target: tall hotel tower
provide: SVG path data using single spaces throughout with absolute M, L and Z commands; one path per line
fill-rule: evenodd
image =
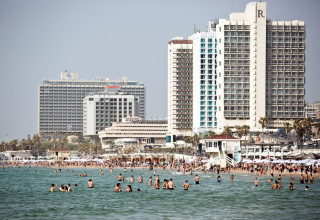
M 203 133 L 217 128 L 217 123 L 216 112 L 217 108 L 216 103 L 217 98 L 216 94 L 217 90 L 216 80 L 217 76 L 216 71 L 216 63 L 217 49 L 216 51 L 217 42 L 215 36 L 215 29 L 217 21 L 209 21 L 206 32 L 202 32 L 198 31 L 188 38 L 193 41 L 193 133 Z
M 193 104 L 192 100 L 193 98 L 193 81 L 192 77 L 193 69 L 193 47 L 192 40 L 184 40 L 180 37 L 176 37 L 168 43 L 168 131 L 171 136 L 167 136 L 167 142 L 175 142 L 175 136 L 184 135 L 192 135 L 192 118 L 193 110 L 192 112 Z
M 216 27 L 218 56 L 217 54 L 217 71 L 218 75 L 217 80 L 218 87 L 217 92 L 217 101 L 218 109 L 217 113 L 218 123 L 218 131 L 222 131 L 225 126 L 234 127 L 244 125 L 249 125 L 251 131 L 261 130 L 261 126 L 258 122 L 261 117 L 266 117 L 269 119 L 268 128 L 273 128 L 282 127 L 284 121 L 291 121 L 297 118 L 303 118 L 305 101 L 305 25 L 304 21 L 273 21 L 267 19 L 266 6 L 266 2 L 253 2 L 248 4 L 244 13 L 231 13 L 229 20 L 221 19 Z
M 145 106 L 146 88 L 144 84 L 136 81 L 128 81 L 126 77 L 122 77 L 122 81 L 112 81 L 108 79 L 82 80 L 78 79 L 78 73 L 71 72 L 62 72 L 60 80 L 44 80 L 42 84 L 38 87 L 39 102 L 38 107 L 38 131 L 42 133 L 50 134 L 58 131 L 62 133 L 83 133 L 83 101 L 86 96 L 95 93 L 103 92 L 106 88 L 115 89 L 125 94 L 134 95 L 138 97 L 140 102 L 139 108 L 139 117 L 145 118 Z

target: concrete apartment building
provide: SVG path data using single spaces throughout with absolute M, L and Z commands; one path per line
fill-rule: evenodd
M 217 128 L 217 119 L 216 114 L 217 108 L 216 104 L 217 96 L 217 87 L 216 80 L 217 76 L 216 67 L 216 60 L 217 52 L 216 48 L 217 44 L 215 33 L 216 21 L 209 21 L 206 32 L 197 31 L 187 39 L 192 40 L 193 44 L 193 91 L 193 133 L 203 133 L 209 130 Z
M 192 103 L 192 108 L 187 109 L 192 116 L 192 124 L 188 124 L 195 133 L 212 130 L 219 134 L 227 126 L 235 130 L 236 126 L 249 125 L 251 131 L 263 131 L 259 121 L 261 117 L 267 117 L 269 121 L 267 125 L 268 129 L 276 129 L 282 127 L 284 122 L 292 122 L 297 118 L 305 118 L 305 64 L 306 48 L 305 43 L 306 31 L 305 22 L 300 20 L 286 21 L 273 21 L 267 18 L 267 7 L 266 2 L 252 2 L 247 4 L 245 11 L 231 13 L 228 19 L 221 19 L 212 22 L 212 31 L 208 29 L 206 33 L 196 33 L 189 38 L 188 46 L 193 49 L 192 70 L 189 74 L 188 82 L 193 82 L 192 91 L 193 97 L 184 101 L 184 103 Z M 173 118 L 178 109 L 172 102 L 176 97 L 174 86 L 186 83 L 184 78 L 180 78 L 175 74 L 180 73 L 172 67 L 182 62 L 175 56 L 173 48 L 186 44 L 173 44 L 174 40 L 169 42 L 168 51 L 168 119 L 169 133 L 174 130 L 174 122 Z M 216 66 L 212 85 L 216 89 L 211 91 L 209 75 L 205 70 L 209 70 L 209 61 L 201 57 L 201 53 L 208 50 L 209 42 L 204 42 L 210 38 L 216 39 L 216 59 L 211 62 L 216 62 Z M 211 113 L 214 115 L 210 118 L 208 108 L 211 94 L 213 107 L 217 109 Z M 190 115 L 182 115 L 181 120 L 189 120 Z M 207 104 L 206 108 L 201 108 L 203 102 Z M 190 135 L 187 131 L 184 135 Z
M 193 44 L 192 40 L 185 40 L 181 37 L 177 37 L 168 42 L 168 131 L 170 135 L 167 136 L 169 142 L 175 142 L 175 137 L 181 135 L 192 134 L 193 114 L 193 74 Z
M 139 97 L 140 105 L 140 117 L 145 118 L 145 111 L 146 88 L 144 84 L 136 81 L 128 81 L 126 77 L 122 77 L 122 81 L 112 81 L 108 79 L 104 79 L 98 78 L 94 80 L 82 80 L 78 79 L 78 73 L 70 72 L 61 72 L 61 80 L 44 80 L 42 84 L 38 88 L 38 132 L 40 133 L 51 134 L 57 131 L 64 133 L 83 133 L 83 100 L 88 94 L 93 93 L 102 92 L 107 88 L 116 88 L 120 92 L 121 92 Z
M 106 128 L 111 126 L 115 122 L 120 122 L 126 117 L 135 116 L 139 116 L 139 98 L 132 95 L 128 95 L 123 93 L 113 92 L 105 92 L 101 93 L 96 93 L 86 96 L 83 101 L 83 135 L 85 136 L 98 137 L 98 132 Z
M 284 122 L 304 117 L 305 95 L 305 25 L 304 21 L 273 21 L 267 19 L 266 2 L 253 2 L 248 4 L 244 13 L 231 13 L 229 19 L 220 19 L 217 27 L 218 49 L 217 67 L 218 75 L 218 122 L 219 126 L 218 130 L 222 131 L 224 126 L 228 126 L 232 127 L 244 125 L 249 125 L 251 130 L 262 130 L 261 126 L 258 122 L 261 117 L 266 117 L 269 119 L 268 128 L 275 128 L 282 127 Z

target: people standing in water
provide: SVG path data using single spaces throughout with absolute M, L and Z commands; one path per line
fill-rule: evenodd
M 221 179 L 220 174 L 217 178 L 217 182 L 220 183 L 221 181 Z
M 185 183 L 183 185 L 184 190 L 187 190 L 191 187 L 187 180 L 185 180 Z
M 115 192 L 122 192 L 121 186 L 120 183 L 117 183 L 114 189 Z
M 200 177 L 196 174 L 194 179 L 195 183 L 195 184 L 199 184 L 200 182 Z
M 168 189 L 168 180 L 166 179 L 164 179 L 164 182 L 162 186 L 163 189 Z
M 300 184 L 304 184 L 304 178 L 303 174 L 301 174 L 299 180 L 300 180 Z
M 94 184 L 90 178 L 88 181 L 88 188 L 94 188 Z
M 234 175 L 231 175 L 230 178 L 230 182 L 233 183 L 234 181 Z
M 157 179 L 154 184 L 154 188 L 157 190 L 161 189 L 160 188 L 160 181 L 161 180 Z
M 135 182 L 134 176 L 132 175 L 130 179 L 130 182 L 133 183 Z
M 72 191 L 71 186 L 70 184 L 67 184 L 67 191 L 70 192 Z
M 53 183 L 50 189 L 50 192 L 54 192 L 54 189 L 58 187 L 58 185 L 54 186 L 54 185 Z
M 152 177 L 150 177 L 148 182 L 149 186 L 152 186 Z
M 313 184 L 314 182 L 314 177 L 311 172 L 310 177 L 310 183 Z
M 256 176 L 255 179 L 255 187 L 258 187 L 259 183 L 258 179 L 257 178 Z
M 141 174 L 140 175 L 138 178 L 138 182 L 141 183 L 143 182 L 143 178 Z
M 128 192 L 132 192 L 132 188 L 131 185 L 127 185 L 127 187 L 125 191 Z
M 276 179 L 275 182 L 272 186 L 271 189 L 277 190 L 278 189 L 282 189 L 282 187 L 278 182 Z
M 295 190 L 297 188 L 295 187 L 294 187 L 292 182 L 290 182 L 289 185 L 289 189 L 291 190 Z
M 169 183 L 168 181 L 168 189 L 170 190 L 174 190 L 174 187 L 176 187 L 174 183 L 173 184 L 173 179 L 170 179 Z

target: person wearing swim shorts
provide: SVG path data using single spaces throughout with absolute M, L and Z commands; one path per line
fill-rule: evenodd
M 184 185 L 183 183 L 184 190 L 187 190 L 191 187 L 187 180 L 186 179 Z

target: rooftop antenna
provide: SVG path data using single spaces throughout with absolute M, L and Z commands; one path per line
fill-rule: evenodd
M 70 42 L 70 72 L 72 72 L 72 42 Z

